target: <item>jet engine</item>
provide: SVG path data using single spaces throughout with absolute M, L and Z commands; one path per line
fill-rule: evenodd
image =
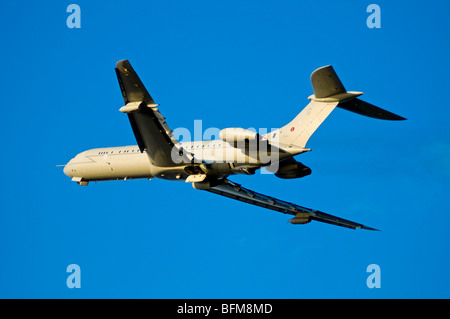
M 277 172 L 275 172 L 275 176 L 276 176 L 283 179 L 287 179 L 300 178 L 311 174 L 312 170 L 308 167 L 299 162 L 291 162 L 284 164 L 281 162 Z
M 234 142 L 238 142 L 248 140 L 248 141 L 255 140 L 259 140 L 261 136 L 257 133 L 250 130 L 245 129 L 241 128 L 225 128 L 220 131 L 219 135 L 220 139 L 224 141 L 233 143 Z

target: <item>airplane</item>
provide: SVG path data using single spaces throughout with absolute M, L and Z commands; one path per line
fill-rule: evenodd
M 347 91 L 331 65 L 325 66 L 315 70 L 311 75 L 311 81 L 314 94 L 308 97 L 311 102 L 290 122 L 281 128 L 262 134 L 249 129 L 237 128 L 225 128 L 219 132 L 219 139 L 203 141 L 178 141 L 150 95 L 128 60 L 117 61 L 115 70 L 125 105 L 118 110 L 127 114 L 137 145 L 91 149 L 78 154 L 64 166 L 64 173 L 79 185 L 87 186 L 89 182 L 97 181 L 157 178 L 190 183 L 195 188 L 247 203 L 294 216 L 288 221 L 292 224 L 307 224 L 312 220 L 354 229 L 379 230 L 361 224 L 253 191 L 229 180 L 229 176 L 240 174 L 251 175 L 263 167 L 279 178 L 286 179 L 300 178 L 311 174 L 311 169 L 296 160 L 294 156 L 310 151 L 306 146 L 308 140 L 320 125 L 336 107 L 377 119 L 390 120 L 407 120 L 400 116 L 375 106 L 358 98 L 363 92 Z

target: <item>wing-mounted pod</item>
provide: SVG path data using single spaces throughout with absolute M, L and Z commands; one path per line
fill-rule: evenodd
M 120 108 L 119 111 L 123 113 L 129 113 L 136 112 L 143 108 L 143 107 L 154 108 L 155 108 L 160 104 L 148 103 L 141 101 L 137 101 L 139 102 L 130 102 Z

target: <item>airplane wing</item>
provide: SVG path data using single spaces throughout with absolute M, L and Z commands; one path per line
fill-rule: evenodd
M 122 60 L 116 63 L 116 73 L 125 104 L 119 111 L 127 113 L 132 128 L 139 147 L 141 152 L 146 151 L 149 155 L 154 165 L 162 167 L 178 166 L 172 159 L 172 151 L 179 152 L 181 148 L 172 131 L 159 111 L 153 99 L 148 92 L 128 60 Z M 188 162 L 192 161 L 187 153 L 182 160 Z
M 230 198 L 251 204 L 287 214 L 296 216 L 292 218 L 288 221 L 293 224 L 305 224 L 313 220 L 353 229 L 357 228 L 371 230 L 378 230 L 373 228 L 354 222 L 325 213 L 320 211 L 304 207 L 269 196 L 258 193 L 245 188 L 238 184 L 225 179 L 223 184 L 207 189 L 207 191 Z

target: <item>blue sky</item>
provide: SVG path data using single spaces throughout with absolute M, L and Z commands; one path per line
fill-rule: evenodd
M 66 25 L 68 1 L 1 2 L 0 32 L 2 40 L 2 124 L 0 128 L 3 137 L 0 230 L 0 298 L 450 298 L 449 215 L 450 146 L 448 93 L 449 49 L 448 1 L 376 1 L 381 9 L 381 29 L 369 29 L 366 24 L 368 1 L 76 1 L 81 9 L 81 29 L 69 29 Z M 86 187 L 77 186 L 54 165 L 64 164 L 79 152 L 92 148 L 136 144 L 126 116 L 117 111 L 123 103 L 114 71 L 116 61 L 129 58 L 172 129 L 183 126 L 192 129 L 194 120 L 203 120 L 203 127 L 273 128 L 285 125 L 305 106 L 312 91 L 309 76 L 317 67 L 332 64 L 347 89 L 366 92 L 362 99 L 408 118 L 403 122 L 379 121 L 337 109 L 314 134 L 307 145 L 314 151 L 296 157 L 314 172 L 303 179 L 281 180 L 272 175 L 240 176 L 231 179 L 251 189 L 381 229 L 377 232 L 346 229 L 316 222 L 295 226 L 287 223 L 288 216 L 193 189 L 189 184 L 159 180 L 93 183 Z M 68 289 L 66 284 L 68 264 L 79 264 L 81 271 L 81 289 Z M 366 267 L 375 263 L 381 268 L 381 288 L 368 289 Z

